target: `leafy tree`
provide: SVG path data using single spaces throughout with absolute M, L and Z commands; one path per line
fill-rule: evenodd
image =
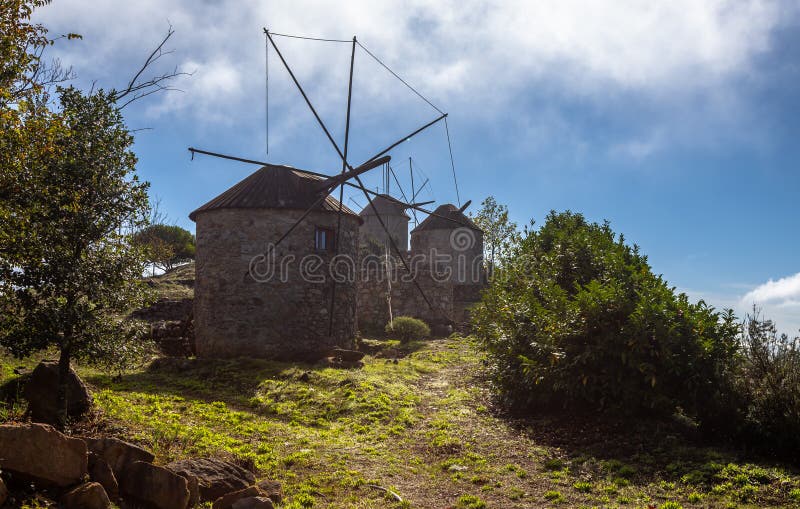
M 147 186 L 135 176 L 136 157 L 130 150 L 133 140 L 124 124 L 116 101 L 125 98 L 125 104 L 165 88 L 164 82 L 180 73 L 166 73 L 145 80 L 144 71 L 162 55 L 161 47 L 172 34 L 172 29 L 123 90 L 84 94 L 73 88 L 57 88 L 57 102 L 51 102 L 51 86 L 70 78 L 57 63 L 45 66 L 42 58 L 45 48 L 53 43 L 44 27 L 29 22 L 34 9 L 49 2 L 45 0 L 10 0 L 0 5 L 0 204 L 0 344 L 19 357 L 53 346 L 59 348 L 59 420 L 62 425 L 66 422 L 66 381 L 71 359 L 78 357 L 94 363 L 121 366 L 132 359 L 143 344 L 135 339 L 142 330 L 137 323 L 122 319 L 131 308 L 143 305 L 147 297 L 141 279 L 145 259 L 143 251 L 132 243 L 131 232 L 143 228 L 148 213 Z
M 193 235 L 188 231 L 176 225 L 156 224 L 151 224 L 135 234 L 134 238 L 135 242 L 146 250 L 148 262 L 155 267 L 166 271 L 170 270 L 176 265 L 194 259 L 195 249 L 195 240 Z
M 4 109 L 11 103 L 15 103 L 23 99 L 40 98 L 48 85 L 64 81 L 71 77 L 71 72 L 61 68 L 57 61 L 50 64 L 44 62 L 42 56 L 45 49 L 54 42 L 47 35 L 47 30 L 39 24 L 32 24 L 30 20 L 34 9 L 48 4 L 50 0 L 4 0 L 0 8 L 0 104 Z M 80 35 L 70 33 L 64 37 L 71 39 L 80 38 Z
M 618 412 L 673 412 L 678 405 L 693 416 L 723 415 L 719 408 L 730 395 L 726 373 L 735 367 L 738 327 L 732 312 L 718 313 L 701 302 L 691 304 L 686 294 L 677 294 L 660 276 L 654 275 L 638 247 L 625 244 L 624 237 L 615 235 L 608 224 L 588 223 L 581 214 L 551 212 L 540 230 L 530 230 L 510 254 L 501 277 L 496 278 L 473 313 L 475 329 L 488 352 L 494 381 L 503 400 L 511 409 L 523 413 L 544 407 L 565 407 L 575 410 L 614 410 Z
M 484 233 L 484 257 L 488 261 L 490 277 L 494 275 L 494 269 L 498 260 L 504 256 L 517 238 L 517 224 L 509 219 L 507 206 L 497 203 L 493 196 L 489 196 L 481 203 L 481 209 L 471 218 Z
M 145 305 L 146 295 L 141 276 L 145 261 L 143 251 L 133 244 L 130 232 L 144 224 L 148 211 L 147 184 L 140 182 L 135 174 L 136 157 L 129 149 L 133 141 L 110 94 L 100 91 L 86 97 L 72 87 L 59 90 L 60 110 L 51 114 L 44 136 L 25 143 L 19 153 L 24 156 L 17 164 L 4 165 L 0 177 L 0 215 L 4 225 L 0 232 L 0 306 L 6 311 L 0 319 L 0 343 L 20 358 L 55 344 L 60 351 L 59 366 L 61 380 L 66 380 L 71 359 L 78 357 L 92 362 L 119 365 L 128 361 L 142 343 L 136 339 L 141 328 L 134 322 L 119 318 L 132 308 Z M 60 423 L 66 420 L 66 389 L 59 384 Z

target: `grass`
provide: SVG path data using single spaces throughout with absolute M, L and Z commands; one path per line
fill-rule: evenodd
M 480 377 L 482 357 L 472 339 L 456 337 L 405 346 L 398 361 L 381 357 L 381 349 L 398 348 L 397 342 L 366 340 L 371 351 L 362 370 L 341 370 L 250 359 L 231 361 L 178 360 L 159 363 L 158 367 L 130 373 L 118 379 L 82 366 L 77 369 L 93 389 L 101 415 L 94 420 L 104 431 L 138 442 L 155 452 L 159 464 L 190 456 L 218 455 L 258 469 L 261 477 L 280 480 L 288 497 L 283 507 L 363 508 L 404 507 L 434 508 L 615 507 L 645 508 L 708 507 L 800 507 L 800 474 L 784 466 L 742 459 L 734 452 L 694 445 L 669 429 L 647 421 L 615 425 L 546 416 L 515 422 L 495 411 L 485 383 Z M 15 366 L 33 367 L 35 359 L 23 362 L 0 356 L 0 385 L 14 378 Z M 20 411 L 0 404 L 0 419 L 18 418 Z M 385 489 L 400 495 L 405 502 L 397 502 Z

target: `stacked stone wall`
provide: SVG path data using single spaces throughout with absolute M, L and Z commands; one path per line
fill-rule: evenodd
M 335 347 L 351 347 L 355 332 L 356 277 L 345 263 L 336 260 L 356 259 L 359 219 L 342 215 L 338 248 L 340 255 L 334 259 L 334 251 L 316 251 L 314 241 L 316 228 L 336 229 L 337 217 L 335 213 L 311 212 L 267 258 L 268 246 L 275 243 L 302 215 L 303 211 L 267 209 L 218 209 L 200 213 L 197 217 L 196 281 L 194 307 L 196 347 L 198 357 L 236 357 L 249 356 L 282 359 L 314 357 Z M 333 333 L 329 335 L 331 294 L 334 290 L 334 277 L 341 279 L 336 283 L 333 316 Z M 339 267 L 333 274 L 331 267 Z

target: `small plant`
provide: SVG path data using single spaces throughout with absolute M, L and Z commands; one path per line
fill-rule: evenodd
M 555 458 L 550 458 L 544 462 L 545 469 L 553 471 L 562 469 L 564 465 L 562 460 Z
M 551 490 L 544 493 L 544 498 L 554 503 L 559 503 L 564 502 L 564 498 L 562 494 L 557 491 Z
M 397 337 L 404 344 L 413 341 L 421 340 L 429 336 L 431 332 L 427 324 L 421 320 L 412 317 L 404 316 L 400 316 L 386 324 L 385 330 L 386 334 Z
M 592 483 L 580 481 L 582 482 L 577 482 L 573 484 L 573 488 L 577 491 L 584 493 L 589 493 L 592 489 L 592 485 L 590 484 Z
M 688 501 L 692 503 L 697 503 L 701 501 L 703 496 L 696 492 L 692 492 L 688 497 Z
M 659 509 L 683 509 L 682 505 L 681 505 L 677 502 L 672 501 L 668 501 L 661 505 Z
M 800 488 L 796 488 L 796 489 L 791 490 L 789 494 L 789 498 L 795 501 L 796 501 L 800 502 Z
M 487 507 L 485 502 L 477 496 L 471 495 L 462 495 L 458 500 L 455 507 L 459 509 L 484 509 Z

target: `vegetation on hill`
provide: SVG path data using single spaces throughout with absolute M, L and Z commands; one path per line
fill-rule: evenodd
M 538 415 L 520 422 L 497 412 L 483 376 L 484 354 L 475 340 L 457 336 L 401 346 L 397 341 L 365 340 L 376 353 L 365 357 L 363 370 L 348 370 L 247 359 L 228 361 L 165 359 L 151 367 L 118 377 L 79 365 L 78 371 L 92 387 L 100 411 L 89 421 L 77 424 L 75 432 L 117 435 L 136 442 L 157 453 L 156 463 L 197 456 L 218 456 L 260 469 L 260 475 L 282 481 L 287 498 L 284 508 L 365 508 L 408 507 L 438 509 L 449 507 L 522 508 L 535 507 L 661 507 L 669 501 L 683 507 L 744 508 L 792 506 L 800 493 L 800 474 L 780 465 L 743 459 L 736 452 L 703 446 L 683 437 L 682 424 L 643 418 L 623 422 Z M 2 380 L 8 380 L 19 361 L 0 357 Z M 401 356 L 396 364 L 383 355 L 397 349 Z M 396 493 L 405 501 L 401 504 L 374 485 Z
M 134 243 L 144 248 L 146 255 L 147 262 L 155 268 L 165 271 L 170 271 L 177 265 L 188 262 L 194 259 L 195 251 L 195 238 L 190 232 L 176 225 L 158 224 L 150 224 L 134 234 L 133 238 Z
M 601 412 L 622 417 L 648 415 L 667 417 L 677 413 L 694 421 L 709 435 L 746 438 L 763 449 L 789 455 L 800 452 L 800 401 L 797 382 L 800 372 L 796 341 L 765 333 L 764 322 L 751 320 L 746 332 L 731 311 L 718 312 L 703 302 L 693 303 L 651 270 L 644 255 L 611 230 L 610 224 L 589 223 L 581 214 L 551 212 L 540 229 L 528 231 L 511 251 L 474 314 L 476 331 L 489 355 L 491 377 L 506 408 L 524 416 L 547 409 L 564 409 L 574 412 Z

